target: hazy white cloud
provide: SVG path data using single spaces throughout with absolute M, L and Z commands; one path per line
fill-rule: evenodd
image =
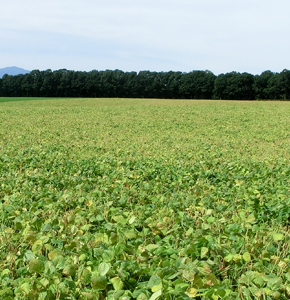
M 290 22 L 288 15 L 290 8 L 290 0 L 178 0 L 81 0 L 49 0 L 11 0 L 1 3 L 0 36 L 1 41 L 0 54 L 0 67 L 16 65 L 28 69 L 57 69 L 64 68 L 77 70 L 106 69 L 121 69 L 127 71 L 152 70 L 163 71 L 174 70 L 187 71 L 199 69 L 208 69 L 217 74 L 232 71 L 259 73 L 266 70 L 280 71 L 285 68 L 290 69 L 290 59 L 288 54 Z

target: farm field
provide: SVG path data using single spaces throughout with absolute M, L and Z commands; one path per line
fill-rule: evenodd
M 290 197 L 290 102 L 132 99 L 26 99 L 0 98 L 0 299 L 136 299 L 140 300 L 173 299 L 290 299 L 290 251 L 289 247 Z

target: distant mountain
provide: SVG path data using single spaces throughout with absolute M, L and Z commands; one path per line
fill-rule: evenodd
M 4 74 L 12 75 L 25 74 L 30 73 L 30 71 L 20 68 L 14 66 L 12 67 L 0 68 L 0 78 L 2 78 Z

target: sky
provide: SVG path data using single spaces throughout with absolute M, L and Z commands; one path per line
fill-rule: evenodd
M 0 16 L 0 68 L 15 66 L 29 70 L 64 69 L 82 71 L 116 69 L 127 71 L 176 71 L 189 72 L 193 70 L 209 70 L 217 75 L 233 71 L 259 74 L 267 70 L 280 73 L 283 69 L 290 69 L 290 16 L 290 0 L 48 0 L 2 0 Z

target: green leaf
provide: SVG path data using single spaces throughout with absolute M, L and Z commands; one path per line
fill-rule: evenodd
M 85 261 L 87 257 L 86 254 L 81 254 L 79 257 L 79 261 Z
M 122 290 L 124 285 L 122 281 L 119 277 L 113 277 L 115 278 L 111 278 L 111 283 L 112 283 L 115 290 Z
M 216 221 L 215 217 L 209 217 L 207 220 L 208 223 L 211 224 L 215 222 Z
M 272 291 L 276 291 L 280 289 L 282 285 L 283 281 L 282 282 L 282 278 L 278 277 L 276 278 L 270 278 L 267 283 L 267 287 L 271 289 Z
M 44 232 L 49 232 L 50 231 L 52 227 L 50 223 L 45 223 L 42 230 Z
M 62 272 L 64 276 L 69 276 L 74 277 L 76 273 L 76 269 L 74 265 L 68 264 L 70 265 L 66 265 L 63 270 Z
M 201 247 L 201 255 L 200 253 L 201 258 L 204 258 L 207 254 L 209 250 L 207 247 Z
M 127 239 L 135 239 L 137 237 L 135 232 L 133 231 L 135 230 L 126 229 L 128 230 L 124 230 L 123 232 Z
M 44 268 L 44 262 L 38 259 L 31 259 L 29 263 L 29 269 L 31 272 L 39 274 L 43 272 Z
M 6 288 L 2 290 L 0 290 L 0 296 L 2 296 L 8 292 L 10 292 L 12 288 L 10 287 L 8 288 Z
M 271 236 L 273 236 L 274 241 L 280 241 L 284 239 L 284 235 L 280 233 L 275 233 Z
M 91 280 L 92 273 L 91 272 L 88 268 L 86 268 L 82 271 L 81 275 L 81 279 L 85 281 L 87 283 L 89 283 Z
M 43 245 L 43 241 L 39 239 L 40 240 L 38 240 L 33 244 L 32 248 L 32 252 L 37 254 L 41 252 Z
M 159 246 L 160 245 L 153 244 L 149 244 L 144 248 L 150 252 L 158 248 Z
M 30 290 L 30 284 L 26 282 L 27 283 L 23 283 L 20 287 L 20 288 L 27 296 L 29 294 Z
M 98 271 L 100 275 L 101 276 L 105 276 L 108 272 L 110 269 L 111 265 L 105 262 L 102 262 L 98 267 Z
M 134 223 L 136 219 L 136 217 L 134 216 L 130 218 L 129 223 L 130 225 Z
M 127 221 L 122 215 L 116 215 L 118 216 L 113 216 L 112 220 L 113 219 L 116 223 L 123 225 L 126 225 Z
M 190 227 L 186 232 L 185 234 L 186 236 L 190 236 L 194 231 L 192 227 Z
M 57 270 L 62 270 L 65 266 L 65 258 L 61 255 L 56 256 L 52 261 L 51 261 L 53 265 L 54 265 Z
M 156 286 L 162 285 L 162 279 L 157 275 L 153 274 L 150 278 L 147 284 L 147 287 L 152 289 L 155 285 Z
M 249 252 L 245 252 L 242 257 L 244 258 L 242 259 L 246 262 L 251 262 L 251 256 Z
M 149 300 L 154 300 L 158 298 L 162 295 L 162 289 L 158 290 L 157 292 L 153 293 Z
M 106 289 L 107 285 L 107 278 L 104 276 L 92 276 L 91 279 L 91 284 L 94 289 L 98 289 L 102 290 Z
M 48 256 L 49 260 L 52 260 L 56 257 L 60 255 L 62 255 L 62 251 L 61 250 L 57 248 L 58 249 L 55 249 L 52 251 L 48 253 Z
M 228 262 L 232 261 L 233 257 L 233 255 L 232 254 L 228 254 L 228 255 L 224 257 L 224 259 L 227 263 Z
M 191 282 L 193 282 L 195 278 L 196 272 L 195 274 L 194 270 L 184 269 L 186 270 L 183 270 L 182 274 L 185 279 Z
M 8 269 L 4 269 L 1 273 L 1 277 L 3 277 L 10 274 L 10 270 Z

